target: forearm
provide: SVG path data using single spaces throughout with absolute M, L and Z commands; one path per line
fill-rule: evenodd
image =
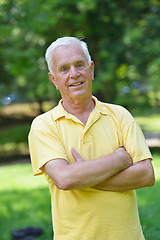
M 111 177 L 124 169 L 128 167 L 132 164 L 132 160 L 127 160 L 131 157 L 123 150 L 118 150 L 114 153 L 107 156 L 102 157 L 96 160 L 84 161 L 78 153 L 74 150 L 72 153 L 77 162 L 69 165 L 65 160 L 59 160 L 61 159 L 54 160 L 50 162 L 45 165 L 45 170 L 51 178 L 58 188 L 65 190 L 75 189 L 79 189 L 91 187 L 100 183 Z
M 66 184 L 68 181 L 68 185 L 67 183 L 69 189 L 78 189 L 91 187 L 102 182 L 107 179 L 108 179 L 119 172 L 126 168 L 127 166 L 122 164 L 122 165 L 115 164 L 115 160 L 116 156 L 113 154 L 110 155 L 102 158 L 96 159 L 98 160 L 86 161 L 80 162 L 69 165 L 67 171 L 65 171 L 66 175 Z
M 125 191 L 137 189 L 139 188 L 153 186 L 154 182 L 154 173 L 152 165 L 150 161 L 151 160 L 146 160 L 134 164 L 128 168 L 111 177 L 110 179 L 107 179 L 99 184 L 93 187 L 93 188 L 101 190 L 112 191 Z

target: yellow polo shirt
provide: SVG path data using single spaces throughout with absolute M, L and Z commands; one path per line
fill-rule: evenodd
M 34 175 L 45 174 L 50 188 L 52 203 L 52 212 L 54 236 L 54 240 L 142 240 L 144 239 L 139 220 L 135 191 L 115 192 L 98 190 L 89 188 L 78 190 L 70 190 L 64 191 L 57 188 L 49 177 L 44 171 L 43 166 L 49 161 L 58 158 L 65 159 L 69 164 L 75 162 L 70 149 L 74 147 L 86 161 L 98 158 L 112 153 L 121 146 L 124 146 L 131 156 L 134 162 L 152 157 L 146 143 L 143 135 L 139 126 L 129 112 L 121 106 L 103 103 L 93 97 L 96 104 L 94 109 L 90 115 L 85 127 L 80 120 L 65 111 L 60 101 L 58 105 L 50 111 L 39 116 L 33 121 L 29 136 L 29 145 Z

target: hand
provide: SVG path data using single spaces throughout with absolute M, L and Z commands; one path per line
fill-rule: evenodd
M 118 148 L 115 152 L 115 153 L 117 156 L 118 161 L 120 160 L 122 164 L 125 168 L 127 168 L 133 165 L 133 162 L 131 157 L 124 147 L 122 147 Z
M 80 162 L 85 161 L 83 159 L 77 151 L 73 148 L 72 147 L 71 152 L 76 162 Z

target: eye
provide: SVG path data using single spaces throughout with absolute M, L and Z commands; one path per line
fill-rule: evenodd
M 63 67 L 59 70 L 63 73 L 67 72 L 68 68 L 67 70 L 67 67 Z
M 79 68 L 83 68 L 84 66 L 85 65 L 81 62 L 77 64 L 78 69 Z

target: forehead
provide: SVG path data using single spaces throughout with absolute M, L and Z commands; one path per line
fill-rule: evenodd
M 80 44 L 78 43 L 72 43 L 74 44 L 63 45 L 56 48 L 53 54 L 53 64 L 56 65 L 62 65 L 71 63 L 75 61 L 86 61 L 86 59 L 84 53 Z

